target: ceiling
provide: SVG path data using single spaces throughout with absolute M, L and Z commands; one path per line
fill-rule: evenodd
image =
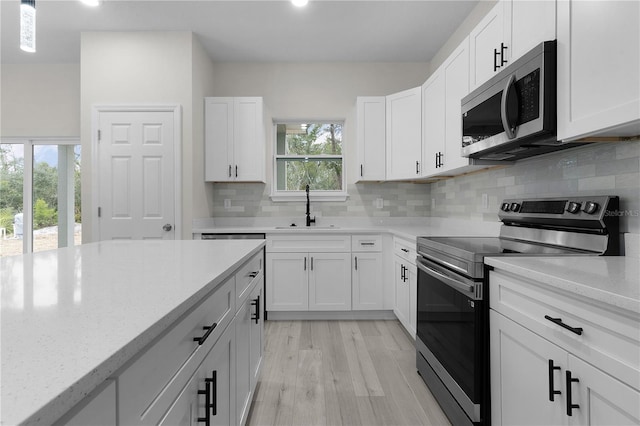
M 0 0 L 1 48 L 2 63 L 76 63 L 80 61 L 80 33 L 86 31 L 194 31 L 213 61 L 220 62 L 426 62 L 432 58 L 479 1 L 449 0 L 378 1 L 311 0 L 305 8 L 297 8 L 287 0 L 235 0 L 165 1 L 103 0 L 99 7 L 91 8 L 75 0 L 37 0 L 36 54 L 29 54 L 19 50 L 19 0 Z

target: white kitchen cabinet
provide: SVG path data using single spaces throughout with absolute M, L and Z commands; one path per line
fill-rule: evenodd
M 266 269 L 266 307 L 267 311 L 307 311 L 309 307 L 308 286 L 307 257 L 307 253 L 294 253 L 288 252 L 282 253 L 278 252 L 276 253 L 266 253 L 266 260 L 267 264 Z
M 547 1 L 543 0 L 526 1 L 518 0 L 501 0 L 493 8 L 470 33 L 470 89 L 473 90 L 486 81 L 499 71 L 543 41 L 556 39 L 556 2 L 552 0 Z
M 158 424 L 164 426 L 194 426 L 203 424 L 208 416 L 209 424 L 222 426 L 236 424 L 235 415 L 235 361 L 236 354 L 234 333 L 236 323 L 232 323 L 228 328 L 190 379 Z
M 566 141 L 590 137 L 624 137 L 640 135 L 640 45 L 640 1 L 578 1 L 560 0 L 558 4 L 558 42 L 557 46 L 558 94 L 558 139 Z
M 205 102 L 205 180 L 213 182 L 265 182 L 265 155 L 266 131 L 264 121 L 263 101 L 261 97 L 206 97 Z
M 479 163 L 474 160 L 461 156 L 462 138 L 462 119 L 460 109 L 461 99 L 469 93 L 469 38 L 465 39 L 425 83 L 422 87 L 423 117 L 422 122 L 423 130 L 424 176 L 452 176 L 477 170 L 488 167 L 488 163 Z
M 421 114 L 422 103 L 421 98 L 421 86 L 386 96 L 386 180 L 399 180 L 419 178 L 421 174 L 421 163 L 422 159 Z
M 385 153 L 386 147 L 386 97 L 382 96 L 374 96 L 370 97 L 357 97 L 356 101 L 357 125 L 357 163 L 358 169 L 356 175 L 356 182 L 367 181 L 381 181 L 385 180 L 386 157 Z
M 403 239 L 394 238 L 394 274 L 395 296 L 394 313 L 400 322 L 411 336 L 415 339 L 417 323 L 417 268 L 415 262 L 416 255 L 415 244 Z
M 637 314 L 607 307 L 521 276 L 495 270 L 490 273 L 490 342 L 492 423 L 498 425 L 521 424 L 524 418 L 530 424 L 579 425 L 640 424 L 640 337 L 637 331 L 640 324 Z
M 382 240 L 381 235 L 365 236 L 352 236 L 353 241 L 352 246 L 354 251 L 352 254 L 352 310 L 382 310 L 384 307 L 384 274 L 382 250 L 381 244 Z
M 250 288 L 250 292 L 237 311 L 235 319 L 236 376 L 236 400 L 235 414 L 238 424 L 245 424 L 249 411 L 256 382 L 255 377 L 258 373 L 262 355 L 262 338 L 263 328 L 260 296 L 262 291 L 263 275 L 261 271 L 254 279 Z

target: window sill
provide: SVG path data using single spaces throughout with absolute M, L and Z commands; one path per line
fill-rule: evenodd
M 343 202 L 347 200 L 348 196 L 346 192 L 323 192 L 318 193 L 310 193 L 310 201 L 315 202 Z M 270 198 L 272 202 L 283 202 L 306 201 L 306 195 L 304 192 L 300 193 L 296 192 L 297 193 L 285 193 L 271 194 Z

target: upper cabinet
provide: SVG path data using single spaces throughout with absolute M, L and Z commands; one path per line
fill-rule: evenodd
M 421 176 L 422 145 L 421 130 L 422 132 L 421 115 L 422 102 L 421 97 L 421 87 L 416 87 L 386 97 L 386 180 L 400 180 L 417 178 Z
M 205 180 L 216 182 L 265 182 L 265 135 L 263 101 L 261 97 L 206 97 L 205 102 Z
M 567 141 L 592 136 L 631 137 L 640 135 L 640 1 L 572 1 L 564 0 L 558 2 L 558 112 L 558 139 Z
M 383 181 L 386 177 L 385 151 L 386 131 L 386 96 L 373 96 L 371 97 L 358 97 L 356 102 L 357 116 L 357 182 L 364 181 Z
M 470 33 L 470 90 L 474 89 L 486 81 L 497 72 L 541 42 L 547 40 L 552 40 L 556 38 L 556 1 L 541 1 L 500 0 L 495 6 Z

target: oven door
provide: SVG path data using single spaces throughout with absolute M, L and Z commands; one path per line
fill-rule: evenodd
M 470 419 L 474 422 L 480 421 L 481 412 L 480 408 L 483 398 L 484 363 L 486 346 L 484 337 L 485 333 L 485 307 L 482 298 L 482 282 L 472 280 L 455 273 L 424 258 L 418 258 L 417 311 L 417 349 L 429 364 Z

